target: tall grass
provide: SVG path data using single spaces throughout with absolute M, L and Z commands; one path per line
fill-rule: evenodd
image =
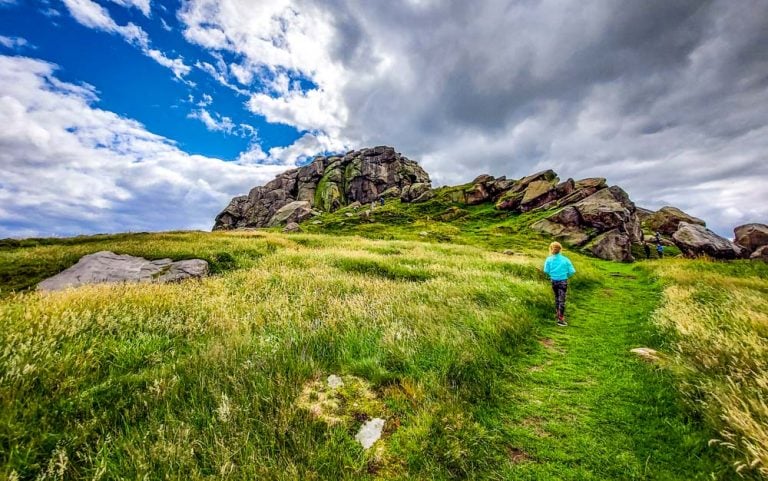
M 664 303 L 655 316 L 656 323 L 671 335 L 671 347 L 681 384 L 690 401 L 720 433 L 720 438 L 711 442 L 729 449 L 735 460 L 734 467 L 739 472 L 768 478 L 768 264 L 744 261 L 725 264 L 698 260 L 668 262 L 656 265 L 656 271 L 669 283 L 664 293 Z
M 527 257 L 497 254 L 472 247 L 312 235 L 284 236 L 267 233 L 190 233 L 110 240 L 110 249 L 152 257 L 206 257 L 228 265 L 211 278 L 177 284 L 103 285 L 52 293 L 29 292 L 6 295 L 0 302 L 0 477 L 14 479 L 124 478 L 327 479 L 481 477 L 507 458 L 495 432 L 496 422 L 476 413 L 499 402 L 499 374 L 543 313 L 549 311 L 549 292 Z M 363 451 L 353 438 L 364 418 L 330 427 L 297 403 L 304 387 L 333 373 L 357 376 L 370 384 L 387 418 L 380 450 Z M 105 247 L 97 243 L 77 246 L 48 245 L 2 252 L 4 266 L 39 265 L 42 271 L 74 262 L 73 258 Z

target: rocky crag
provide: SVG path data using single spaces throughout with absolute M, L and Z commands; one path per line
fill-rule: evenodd
M 768 228 L 761 224 L 751 224 L 737 228 L 736 243 L 719 236 L 707 228 L 705 222 L 671 206 L 665 207 L 656 212 L 637 207 L 618 185 L 609 186 L 604 178 L 569 179 L 561 181 L 554 171 L 547 170 L 516 180 L 482 174 L 463 187 L 450 189 L 449 201 L 459 204 L 474 205 L 493 202 L 496 209 L 517 213 L 546 212 L 550 213 L 530 225 L 531 229 L 604 259 L 626 262 L 633 262 L 632 247 L 643 243 L 647 234 L 660 233 L 662 243 L 678 246 L 683 253 L 690 256 L 705 255 L 716 258 L 729 259 L 768 256 Z M 384 198 L 398 198 L 403 202 L 425 202 L 435 197 L 428 174 L 415 162 L 404 157 L 390 147 L 382 146 L 349 152 L 343 156 L 316 157 L 310 165 L 284 172 L 266 185 L 253 188 L 248 195 L 234 198 L 216 218 L 214 230 L 250 227 L 270 227 L 289 224 L 292 231 L 297 231 L 299 223 L 323 211 L 331 212 L 347 205 L 362 205 Z
M 382 198 L 399 198 L 405 202 L 425 200 L 431 192 L 431 183 L 428 174 L 415 162 L 406 158 L 390 147 L 379 146 L 373 148 L 351 151 L 342 156 L 317 156 L 309 165 L 284 172 L 265 185 L 255 187 L 246 195 L 233 198 L 229 205 L 215 218 L 214 230 L 254 227 L 268 227 L 303 221 L 319 211 L 331 212 L 355 202 L 363 204 L 372 202 Z

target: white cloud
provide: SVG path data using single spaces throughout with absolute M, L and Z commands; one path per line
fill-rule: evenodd
M 183 152 L 172 141 L 147 131 L 140 123 L 94 107 L 93 103 L 97 100 L 92 88 L 63 82 L 55 78 L 54 65 L 32 58 L 0 56 L 0 122 L 6 127 L 0 130 L 0 207 L 0 236 L 39 235 L 63 235 L 79 233 L 199 228 L 209 229 L 215 216 L 233 196 L 247 192 L 252 186 L 266 182 L 291 164 L 262 165 L 240 162 L 228 162 Z
M 149 57 L 155 60 L 159 64 L 172 70 L 175 76 L 180 79 L 189 74 L 191 67 L 185 64 L 180 58 L 172 59 L 165 56 L 161 51 L 154 49 L 147 49 L 145 52 Z
M 121 26 L 114 21 L 106 8 L 90 0 L 62 0 L 74 19 L 84 26 L 98 30 L 119 35 L 128 42 L 136 46 L 146 55 L 173 72 L 176 78 L 181 79 L 191 71 L 191 67 L 185 64 L 182 58 L 171 59 L 162 52 L 151 47 L 149 38 L 146 32 L 138 26 L 132 23 Z M 120 0 L 115 2 L 127 6 L 135 6 L 143 11 L 146 6 L 145 16 L 149 14 L 149 1 L 137 0 Z
M 246 138 L 252 138 L 255 142 L 257 134 L 257 130 L 251 126 L 243 123 L 235 124 L 230 117 L 224 116 L 217 113 L 212 114 L 204 108 L 200 108 L 189 113 L 188 118 L 200 120 L 210 131 L 221 132 Z M 197 105 L 204 107 L 209 104 L 211 99 L 209 95 L 204 94 L 204 101 L 199 102 Z M 208 103 L 204 102 L 207 96 Z
M 200 109 L 190 113 L 187 117 L 197 119 L 203 122 L 210 131 L 221 131 L 231 133 L 235 126 L 230 117 L 216 115 L 215 119 L 206 109 Z
M 0 35 L 0 45 L 1 45 L 9 49 L 14 49 L 14 50 L 30 46 L 30 45 L 26 39 L 19 37 L 11 37 Z
M 219 2 L 215 0 L 194 0 L 185 3 L 178 15 L 185 27 L 184 34 L 187 40 L 212 50 L 227 50 L 244 57 L 242 62 L 215 68 L 209 65 L 204 67 L 223 84 L 228 85 L 230 75 L 243 85 L 250 85 L 255 76 L 264 81 L 263 72 L 272 73 L 266 84 L 266 92 L 258 92 L 252 95 L 248 106 L 253 112 L 263 115 L 270 121 L 292 125 L 302 130 L 321 131 L 340 137 L 340 128 L 347 120 L 346 106 L 340 96 L 342 88 L 348 77 L 342 66 L 333 60 L 332 53 L 335 37 L 333 13 L 305 2 L 299 5 L 287 0 L 267 2 Z M 321 87 L 306 92 L 291 87 L 286 72 L 296 72 L 304 75 Z
M 150 0 L 109 0 L 113 3 L 120 5 L 124 7 L 132 7 L 136 8 L 142 12 L 145 16 L 150 17 Z

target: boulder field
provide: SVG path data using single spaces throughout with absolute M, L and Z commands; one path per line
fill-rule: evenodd
M 604 259 L 625 262 L 633 261 L 632 246 L 645 242 L 644 232 L 661 234 L 661 243 L 677 245 L 686 256 L 704 255 L 722 259 L 748 258 L 765 259 L 768 254 L 768 227 L 762 224 L 750 224 L 738 227 L 735 233 L 736 243 L 724 238 L 707 229 L 705 222 L 671 206 L 664 207 L 656 212 L 636 206 L 623 189 L 615 185 L 609 186 L 604 178 L 568 179 L 562 182 L 553 170 L 546 170 L 515 180 L 483 174 L 461 188 L 451 190 L 450 201 L 471 205 L 493 203 L 496 209 L 518 213 L 552 211 L 549 215 L 531 224 L 531 229 Z M 285 231 L 296 232 L 300 223 L 323 212 L 331 212 L 349 205 L 358 206 L 388 198 L 398 198 L 403 202 L 425 202 L 435 196 L 429 176 L 418 164 L 386 145 L 347 152 L 343 155 L 318 156 L 308 165 L 282 173 L 265 185 L 255 187 L 246 195 L 235 197 L 215 219 L 214 230 L 259 227 L 289 226 Z

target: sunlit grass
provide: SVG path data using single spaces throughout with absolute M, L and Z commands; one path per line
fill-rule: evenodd
M 196 479 L 212 475 L 245 479 L 355 479 L 379 472 L 391 476 L 466 476 L 489 469 L 504 450 L 465 406 L 493 401 L 503 361 L 525 340 L 548 297 L 547 286 L 532 274 L 534 260 L 524 256 L 511 257 L 471 247 L 399 241 L 388 242 L 310 235 L 292 236 L 252 233 L 186 234 L 112 244 L 116 250 L 154 257 L 230 253 L 237 267 L 206 279 L 175 284 L 135 284 L 90 286 L 62 292 L 12 294 L 0 302 L 0 413 L 1 476 L 96 477 L 110 473 L 132 478 L 146 476 Z M 386 457 L 363 451 L 352 436 L 362 420 L 329 428 L 296 404 L 304 384 L 332 373 L 356 375 L 370 382 L 387 409 Z M 49 260 L 68 258 L 74 246 L 42 246 L 3 255 Z M 80 246 L 74 250 L 79 255 L 94 247 Z
M 671 335 L 671 347 L 674 351 L 677 370 L 684 391 L 692 402 L 720 432 L 720 438 L 711 441 L 734 452 L 736 470 L 741 473 L 754 472 L 768 477 L 768 267 L 765 263 L 744 261 L 729 263 L 722 263 L 697 260 L 658 264 L 656 270 L 669 284 L 665 290 L 663 307 L 656 313 L 656 322 Z

